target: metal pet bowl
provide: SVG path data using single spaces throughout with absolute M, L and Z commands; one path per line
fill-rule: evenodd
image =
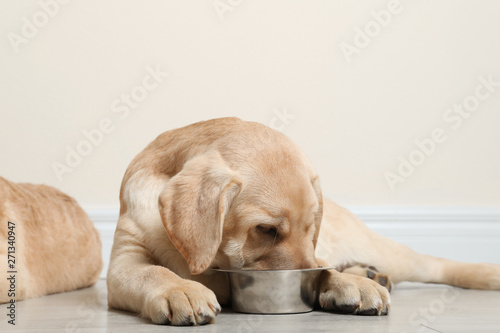
M 318 282 L 321 272 L 333 268 L 316 268 L 314 269 L 284 270 L 216 270 L 220 272 L 226 272 L 230 281 L 232 306 L 234 311 L 246 313 L 265 314 L 284 314 L 309 312 L 312 311 L 317 297 Z

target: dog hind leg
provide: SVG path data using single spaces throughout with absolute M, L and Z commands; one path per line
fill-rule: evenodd
M 359 263 L 366 263 L 375 267 L 382 272 L 390 276 L 393 283 L 405 281 L 432 283 L 441 283 L 465 288 L 480 289 L 500 290 L 500 265 L 490 264 L 479 264 L 465 263 L 419 254 L 406 246 L 372 231 L 350 212 L 326 199 L 324 205 L 325 209 L 324 216 L 317 248 L 317 255 L 321 257 L 337 268 L 349 267 Z

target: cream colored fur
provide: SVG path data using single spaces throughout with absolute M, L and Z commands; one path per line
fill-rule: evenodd
M 500 267 L 496 265 L 475 265 L 458 263 L 416 254 L 408 248 L 372 232 L 350 213 L 322 196 L 317 175 L 300 149 L 281 133 L 262 125 L 233 118 L 223 118 L 198 123 L 163 133 L 140 153 L 131 163 L 124 176 L 120 196 L 121 208 L 113 246 L 107 280 L 109 307 L 136 312 L 158 324 L 190 325 L 210 322 L 220 312 L 220 305 L 231 300 L 225 275 L 213 272 L 212 268 L 261 269 L 294 269 L 324 266 L 345 267 L 361 263 L 377 266 L 380 271 L 391 276 L 396 283 L 402 280 L 444 283 L 470 288 L 500 289 Z M 329 269 L 321 278 L 318 303 L 323 309 L 356 314 L 387 314 L 390 304 L 389 290 L 368 278 Z M 317 259 L 315 251 L 324 259 Z
M 0 270 L 4 276 L 0 280 L 0 303 L 8 302 L 12 299 L 18 301 L 29 298 L 91 286 L 98 280 L 103 264 L 101 256 L 101 243 L 99 235 L 87 215 L 74 199 L 50 186 L 14 183 L 0 177 Z M 9 259 L 15 259 L 15 281 L 13 289 L 5 276 L 6 272 L 13 270 L 7 266 Z M 15 239 L 14 244 L 8 245 L 9 220 L 15 224 L 13 230 Z M 15 250 L 8 259 L 8 248 L 13 246 Z

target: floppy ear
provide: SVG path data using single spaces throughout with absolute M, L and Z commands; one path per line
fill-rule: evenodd
M 322 194 L 320 186 L 319 177 L 315 176 L 311 181 L 314 190 L 316 194 L 318 199 L 319 205 L 318 209 L 315 215 L 315 221 L 314 221 L 316 228 L 316 232 L 313 241 L 315 249 L 317 247 L 316 246 L 319 234 L 323 213 L 323 205 Z
M 222 239 L 222 232 L 224 220 L 233 200 L 241 190 L 241 180 L 228 166 L 217 151 L 213 150 L 193 158 L 184 164 L 183 169 L 169 180 L 159 199 L 159 207 L 162 221 L 170 239 L 186 260 L 192 274 L 199 274 L 206 270 L 215 257 Z

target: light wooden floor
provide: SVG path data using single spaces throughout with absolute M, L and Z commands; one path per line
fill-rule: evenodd
M 174 327 L 158 326 L 140 318 L 136 314 L 106 309 L 106 290 L 105 281 L 101 279 L 96 286 L 72 292 L 47 296 L 17 303 L 16 327 L 7 324 L 6 307 L 2 304 L 0 331 L 5 332 L 225 332 L 367 332 L 500 332 L 500 291 L 484 291 L 466 290 L 437 285 L 409 284 L 400 284 L 392 293 L 392 303 L 390 315 L 383 317 L 365 317 L 341 315 L 320 312 L 292 315 L 259 315 L 237 314 L 226 308 L 217 318 L 215 323 L 200 327 Z

